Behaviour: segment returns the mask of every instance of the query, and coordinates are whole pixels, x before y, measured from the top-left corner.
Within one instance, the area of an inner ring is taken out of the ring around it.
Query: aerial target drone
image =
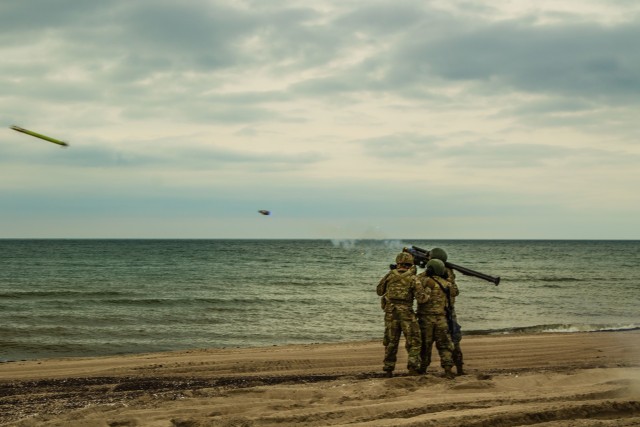
[[[258,212],[262,215],[268,216],[272,214],[271,213],[269,210],[258,210]]]
[[[10,128],[16,131],[48,141],[62,146],[66,148],[69,144],[63,141],[44,135],[25,129],[14,125]]]

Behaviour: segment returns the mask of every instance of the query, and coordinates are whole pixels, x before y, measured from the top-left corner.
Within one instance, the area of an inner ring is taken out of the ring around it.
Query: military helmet
[[[434,248],[430,250],[429,254],[431,259],[437,259],[442,261],[446,263],[448,256],[445,250],[441,248]]]
[[[432,259],[427,262],[426,267],[427,271],[432,270],[433,274],[438,276],[442,276],[446,273],[446,268],[444,262],[439,259]]]
[[[409,253],[405,252],[400,252],[396,257],[396,262],[397,264],[408,263],[413,264],[414,260],[413,256]]]

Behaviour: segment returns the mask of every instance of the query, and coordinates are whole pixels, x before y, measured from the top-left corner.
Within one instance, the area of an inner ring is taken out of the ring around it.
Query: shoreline
[[[549,324],[493,329],[465,330],[464,335],[465,339],[480,336],[511,336],[551,334],[599,333],[640,331],[640,326],[633,324],[619,325]],[[144,354],[155,354],[193,351],[195,348],[178,348],[180,349],[152,351],[127,352],[104,354],[88,354],[72,355],[68,354],[50,355],[39,357],[20,357],[0,359],[0,364],[22,362],[57,359],[77,359],[111,357],[131,357]],[[344,341],[296,343],[279,343],[268,345],[224,346],[218,347],[211,347],[208,349],[245,349],[305,345],[335,345],[356,342],[373,342],[375,338]]]
[[[640,425],[640,331],[615,331],[464,336],[462,344],[468,374],[451,380],[444,380],[435,348],[433,362],[425,376],[406,376],[406,353],[401,345],[394,378],[382,378],[383,346],[378,340],[327,344],[298,344],[268,347],[205,349],[117,356],[45,359],[0,363],[0,425],[32,426],[70,424],[139,426],[274,425],[323,425],[357,424],[364,425],[495,425],[510,419],[529,424],[535,412],[548,413],[545,427],[565,425],[552,423],[573,419],[616,420],[601,425]],[[423,409],[440,401],[436,408]]]

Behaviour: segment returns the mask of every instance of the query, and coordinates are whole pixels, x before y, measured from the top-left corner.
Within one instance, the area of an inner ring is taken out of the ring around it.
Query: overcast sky
[[[635,0],[567,1],[280,0],[122,0],[104,1],[50,0],[1,0],[0,13],[0,237],[209,238],[464,239],[640,239],[640,2]],[[70,142],[68,149],[11,130],[13,124]],[[258,209],[271,209],[272,216],[260,216]]]

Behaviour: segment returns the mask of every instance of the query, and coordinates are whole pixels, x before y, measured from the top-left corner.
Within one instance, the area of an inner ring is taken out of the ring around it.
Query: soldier
[[[419,372],[425,373],[430,363],[432,347],[435,341],[440,357],[441,363],[447,378],[456,377],[452,371],[453,362],[452,353],[454,346],[451,336],[446,311],[450,309],[449,295],[451,291],[451,284],[443,277],[446,273],[445,265],[441,260],[433,259],[427,262],[426,270],[418,276],[423,284],[425,291],[429,293],[428,300],[424,303],[418,303],[417,315],[420,329],[422,342],[420,355],[422,363]]]
[[[451,337],[454,345],[454,349],[452,353],[453,360],[456,367],[457,375],[464,375],[463,364],[463,355],[460,344],[462,337],[461,327],[457,321],[457,317],[455,309],[455,299],[459,294],[459,289],[455,281],[455,274],[453,269],[445,266],[446,272],[446,278],[451,284],[451,291],[450,295],[452,323],[453,329],[451,332]],[[443,263],[447,261],[448,256],[445,250],[438,248],[433,248],[429,253],[429,259],[440,259]]]
[[[382,297],[382,306],[385,312],[385,332],[383,342],[385,349],[385,353],[383,369],[388,377],[392,377],[397,358],[397,354],[401,333],[405,336],[408,359],[407,367],[410,375],[416,375],[421,365],[420,356],[420,329],[413,308],[414,298],[419,302],[426,303],[428,297],[421,283],[417,278],[412,255],[402,251],[396,258],[396,268],[388,272],[380,281],[376,290],[378,295]]]

